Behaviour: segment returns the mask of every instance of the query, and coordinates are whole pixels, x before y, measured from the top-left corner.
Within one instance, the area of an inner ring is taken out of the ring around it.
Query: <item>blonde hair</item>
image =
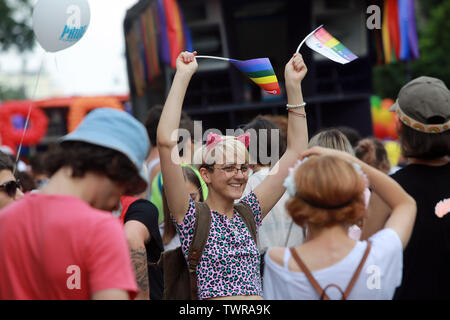
[[[314,156],[309,159],[298,168],[294,175],[294,179],[296,186],[296,195],[287,201],[286,206],[288,211],[295,223],[301,226],[308,224],[318,227],[328,227],[339,224],[344,225],[350,224],[355,224],[361,221],[366,212],[364,197],[365,182],[363,176],[356,171],[352,164],[342,159],[331,156]]]
[[[308,147],[310,148],[314,146],[318,146],[332,149],[344,151],[354,156],[354,151],[352,146],[350,142],[345,135],[336,129],[329,129],[331,130],[326,130],[318,133],[311,138],[309,142]]]
[[[208,166],[216,164],[232,163],[236,162],[240,164],[249,163],[249,153],[246,147],[242,142],[238,140],[233,136],[221,136],[221,140],[217,143],[213,145],[208,146],[204,145],[200,148],[194,153],[193,162],[197,169],[203,166]]]

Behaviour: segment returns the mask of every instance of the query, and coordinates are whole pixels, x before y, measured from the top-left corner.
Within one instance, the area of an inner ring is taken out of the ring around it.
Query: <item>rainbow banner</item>
[[[228,61],[238,69],[245,74],[255,83],[259,86],[267,93],[273,95],[280,95],[280,90],[277,78],[274,71],[269,59],[267,58],[262,58],[247,60],[239,60],[220,57],[210,56],[196,56],[196,59],[201,58],[205,58],[221,60]]]
[[[384,62],[387,64],[399,61],[400,60],[406,61],[420,58],[419,51],[417,29],[416,24],[414,0],[385,0],[384,3],[382,29],[382,39],[384,55]]]
[[[358,58],[354,53],[353,53],[338,40],[327,32],[323,27],[323,25],[321,25],[312,32],[302,41],[297,49],[297,54],[304,42],[308,47],[329,59],[339,63],[344,64],[348,63]]]

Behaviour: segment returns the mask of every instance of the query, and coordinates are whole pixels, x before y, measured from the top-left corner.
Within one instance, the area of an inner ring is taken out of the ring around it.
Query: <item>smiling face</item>
[[[211,176],[211,185],[213,189],[217,191],[225,197],[233,200],[240,199],[245,189],[248,179],[248,164],[241,164],[234,163],[230,164],[215,165],[213,168],[213,173]]]
[[[203,161],[204,165],[200,170],[203,179],[208,185],[211,192],[228,200],[233,201],[240,198],[244,192],[248,178],[248,174],[249,154],[247,149],[243,143],[234,137],[225,136],[215,145],[211,149],[206,148],[206,152]]]
[[[224,162],[204,167],[200,169],[201,176],[207,184],[211,191],[227,199],[232,200],[240,199],[245,189],[248,179],[249,170],[248,163],[249,162],[237,161],[237,156],[234,162]]]

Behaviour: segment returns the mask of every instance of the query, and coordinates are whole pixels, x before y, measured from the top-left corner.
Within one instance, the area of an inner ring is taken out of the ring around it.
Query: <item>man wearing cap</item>
[[[407,159],[407,166],[391,176],[415,199],[417,205],[417,216],[410,241],[404,252],[403,263],[403,277],[401,285],[397,290],[394,299],[450,299],[450,213],[450,146],[450,92],[442,81],[435,78],[423,76],[413,80],[403,86],[398,95],[398,99],[391,109],[397,113],[397,128],[403,156]]]
[[[149,143],[145,128],[136,119],[124,112],[107,108],[100,108],[90,112],[76,130],[62,138],[58,146],[50,152],[47,163],[51,176],[50,180],[38,193],[28,194],[0,212],[0,251],[3,257],[0,261],[0,299],[127,299],[136,295],[137,288],[125,235],[119,220],[111,215],[111,211],[118,207],[120,196],[137,194],[145,190],[147,184],[145,173],[141,171],[148,152]]]

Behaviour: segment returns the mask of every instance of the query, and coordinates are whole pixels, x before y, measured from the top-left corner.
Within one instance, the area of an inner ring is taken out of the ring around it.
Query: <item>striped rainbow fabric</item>
[[[261,87],[266,93],[274,95],[280,95],[280,90],[277,78],[274,71],[269,59],[267,58],[258,58],[260,59],[255,59],[240,61],[241,60],[230,59],[231,63],[242,72],[246,74],[250,79]]]
[[[319,27],[314,33],[312,37],[308,38],[306,44],[312,49],[324,55],[330,59],[340,63],[345,64],[359,58],[354,54],[338,40],[330,34],[322,27]],[[321,45],[320,47],[319,42]]]

